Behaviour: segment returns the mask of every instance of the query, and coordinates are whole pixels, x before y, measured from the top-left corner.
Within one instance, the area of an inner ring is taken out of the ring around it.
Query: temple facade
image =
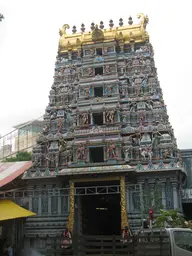
[[[33,165],[22,177],[28,182],[29,200],[29,209],[37,213],[37,217],[29,218],[25,225],[25,247],[46,248],[47,241],[58,235],[67,227],[72,233],[81,234],[109,234],[120,233],[122,228],[129,225],[134,231],[141,226],[141,220],[147,217],[149,208],[153,208],[154,214],[158,214],[160,209],[175,209],[182,211],[180,190],[185,183],[186,174],[183,170],[181,157],[168,116],[154,61],[154,53],[146,28],[148,21],[148,17],[142,14],[138,14],[138,24],[134,24],[130,16],[126,25],[121,18],[117,28],[110,19],[109,28],[105,28],[102,21],[97,25],[92,23],[89,32],[82,23],[80,32],[73,26],[72,33],[68,33],[69,25],[65,24],[60,31],[59,45],[54,74],[54,81],[49,94],[49,102],[44,115],[44,128],[37,140],[37,144],[33,149]],[[107,220],[111,225],[106,225]]]

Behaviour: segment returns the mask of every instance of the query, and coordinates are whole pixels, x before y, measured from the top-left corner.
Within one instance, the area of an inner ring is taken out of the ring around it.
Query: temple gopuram
[[[126,22],[119,18],[119,26],[114,25],[113,20],[109,20],[109,27],[105,28],[102,21],[98,24],[92,23],[89,31],[83,23],[79,33],[74,25],[71,32],[69,25],[65,24],[60,30],[59,44],[54,73],[54,81],[49,94],[49,102],[44,115],[44,128],[37,140],[37,144],[33,149],[33,166],[25,172],[23,178],[28,183],[29,199],[29,210],[38,213],[36,217],[28,218],[25,224],[25,247],[41,248],[42,253],[52,238],[59,236],[67,226],[72,234],[93,235],[121,235],[121,230],[128,226],[134,231],[141,227],[142,220],[147,218],[149,209],[153,209],[154,216],[158,215],[161,209],[176,209],[182,213],[181,196],[180,192],[186,179],[186,174],[183,170],[181,157],[167,112],[155,65],[153,48],[150,42],[146,28],[149,18],[140,12],[136,25],[130,16]]]

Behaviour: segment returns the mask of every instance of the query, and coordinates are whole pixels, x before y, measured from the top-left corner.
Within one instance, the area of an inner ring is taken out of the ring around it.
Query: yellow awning
[[[21,207],[15,203],[10,200],[0,200],[0,221],[12,219],[28,217],[33,216],[37,215],[36,214],[32,212]]]

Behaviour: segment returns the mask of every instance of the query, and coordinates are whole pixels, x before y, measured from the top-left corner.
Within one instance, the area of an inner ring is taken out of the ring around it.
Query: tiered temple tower
[[[154,59],[154,54],[146,28],[148,17],[142,14],[138,14],[139,24],[134,25],[131,16],[126,25],[121,18],[117,28],[110,19],[109,28],[105,28],[102,21],[99,25],[91,24],[91,29],[88,33],[83,23],[81,27],[81,32],[77,33],[75,25],[72,29],[72,34],[68,34],[69,25],[64,25],[60,31],[59,49],[55,66],[54,82],[50,91],[49,102],[44,115],[45,126],[37,141],[37,145],[33,150],[33,167],[25,173],[24,179],[28,180],[28,187],[30,191],[29,208],[38,213],[38,217],[27,221],[25,231],[27,242],[38,244],[45,237],[54,236],[67,225],[72,232],[81,233],[83,225],[81,202],[80,197],[87,196],[90,185],[99,194],[99,186],[106,188],[105,192],[109,194],[112,187],[120,194],[121,210],[121,226],[130,225],[133,230],[140,226],[142,218],[146,217],[149,208],[154,207],[154,212],[158,214],[160,208],[175,209],[182,211],[180,193],[179,193],[186,175],[182,170],[182,163],[172,128],[169,119],[157,75]],[[82,195],[78,190],[79,186],[83,191]]]

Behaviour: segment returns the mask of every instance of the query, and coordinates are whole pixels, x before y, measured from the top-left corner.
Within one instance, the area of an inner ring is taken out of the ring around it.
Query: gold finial
[[[107,42],[115,40],[120,40],[124,42],[124,44],[137,43],[148,41],[149,39],[148,33],[146,31],[146,27],[149,21],[148,16],[143,14],[144,13],[139,13],[137,16],[140,20],[139,24],[133,24],[131,16],[129,19],[128,25],[124,25],[121,18],[120,21],[119,27],[115,27],[112,20],[110,20],[109,27],[108,29],[103,30],[103,22],[100,23],[100,26],[96,26],[93,22],[91,25],[91,31],[86,33],[85,29],[85,25],[83,23],[81,27],[81,32],[77,33],[76,28],[72,30],[73,34],[67,34],[66,30],[70,28],[68,24],[64,24],[60,32],[59,49],[59,53],[66,52],[70,49],[70,50],[74,51],[78,51],[79,47],[82,45],[90,45],[95,43],[95,41],[100,41]]]

